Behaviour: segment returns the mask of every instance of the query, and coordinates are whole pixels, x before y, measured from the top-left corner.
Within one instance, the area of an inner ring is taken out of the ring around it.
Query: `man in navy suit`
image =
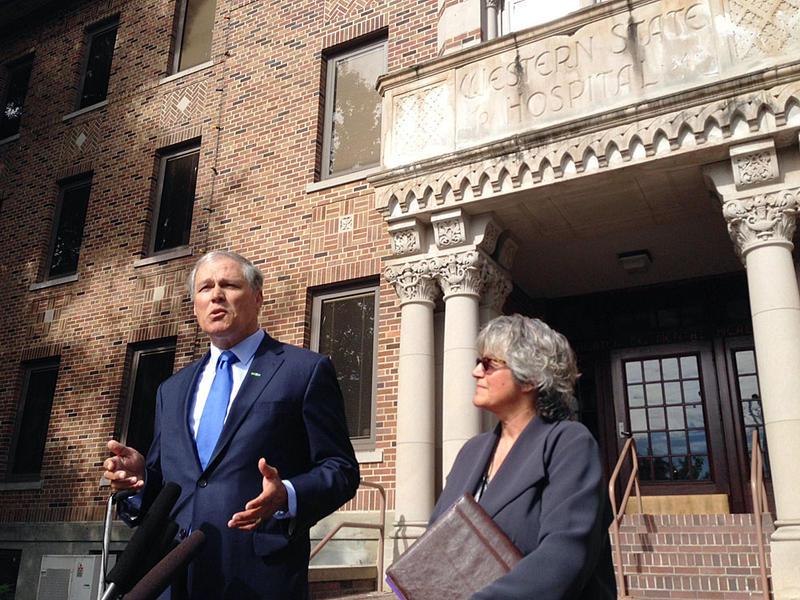
[[[145,510],[166,482],[176,482],[182,490],[171,516],[178,523],[181,538],[200,528],[208,541],[185,575],[164,597],[190,600],[305,599],[308,595],[309,527],[354,496],[359,480],[359,472],[345,422],[342,396],[330,358],[276,341],[257,326],[263,300],[261,272],[243,257],[227,251],[214,251],[199,259],[188,280],[198,325],[211,338],[210,352],[166,380],[158,390],[153,442],[145,460],[137,451],[112,440],[107,444],[113,455],[104,462],[105,475],[115,490],[135,489]],[[218,432],[208,441],[204,410],[223,396]],[[222,394],[214,381],[223,362],[227,362],[227,386]]]

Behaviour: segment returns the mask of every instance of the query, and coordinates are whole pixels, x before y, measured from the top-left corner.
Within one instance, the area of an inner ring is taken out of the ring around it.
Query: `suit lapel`
[[[544,446],[547,436],[553,425],[545,422],[536,416],[526,427],[517,439],[508,455],[493,479],[487,487],[481,499],[480,503],[489,515],[493,517],[504,507],[516,498],[523,492],[546,477],[546,470],[544,462]]]
[[[178,386],[182,393],[175,395],[178,401],[170,409],[173,418],[179,423],[177,443],[181,452],[186,456],[194,455],[196,467],[199,474],[201,468],[197,453],[195,439],[189,423],[189,416],[193,403],[199,378],[211,354],[207,352],[204,356],[187,367],[184,372],[187,383]]]
[[[256,400],[267,386],[283,362],[283,348],[281,344],[266,334],[255,354],[247,374],[233,402],[219,438],[208,464],[206,470],[213,468],[218,461],[219,456],[231,440],[235,432],[241,425]]]

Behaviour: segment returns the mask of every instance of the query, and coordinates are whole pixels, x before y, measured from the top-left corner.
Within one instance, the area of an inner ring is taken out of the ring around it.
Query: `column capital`
[[[791,249],[796,226],[796,218],[800,205],[800,188],[794,188],[724,200],[722,209],[731,239],[734,243],[737,254],[743,258],[753,248],[765,245],[782,245]]]
[[[384,275],[388,282],[392,284],[401,300],[401,304],[412,302],[434,303],[439,293],[435,277],[430,265],[430,258],[413,261],[408,261],[389,266],[384,270]]]
[[[482,277],[484,281],[483,294],[480,305],[490,308],[495,314],[502,314],[502,309],[506,299],[510,293],[513,287],[511,278],[505,270],[490,260],[484,261]]]
[[[444,293],[445,301],[449,296],[458,295],[465,295],[480,296],[484,285],[482,268],[487,259],[476,248],[465,250],[435,257],[431,262],[431,267]]]

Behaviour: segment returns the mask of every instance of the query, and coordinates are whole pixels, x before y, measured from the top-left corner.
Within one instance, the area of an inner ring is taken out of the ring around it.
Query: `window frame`
[[[378,358],[380,292],[380,282],[362,282],[354,285],[328,287],[312,292],[312,306],[310,347],[314,352],[319,352],[322,304],[326,301],[373,293],[374,309],[373,340],[372,350],[370,428],[370,436],[350,437],[351,443],[356,451],[374,450],[376,446],[377,412],[377,388]],[[344,398],[346,409],[347,402]]]
[[[0,140],[7,140],[19,135],[23,116],[25,112],[24,108],[30,88],[30,80],[33,70],[34,53],[30,53],[18,59],[8,62],[4,66],[6,75],[2,92],[2,104],[0,104]],[[2,128],[7,121],[4,114],[5,108],[9,100],[9,95],[11,91],[11,83],[14,78],[14,73],[27,67],[28,71],[24,94],[22,95],[21,110],[19,118],[16,123],[16,130],[12,133],[5,135],[2,134]]]
[[[88,212],[88,208],[91,198],[92,178],[92,174],[88,173],[68,180],[60,182],[58,199],[53,215],[53,219],[50,231],[46,261],[44,265],[43,274],[40,281],[53,281],[76,276],[78,272],[78,265],[80,258],[80,254],[83,242]],[[81,242],[78,248],[78,257],[76,261],[75,269],[73,272],[54,275],[50,273],[53,263],[53,256],[56,244],[56,239],[64,206],[64,198],[67,192],[83,187],[89,187],[88,192],[86,213],[84,214],[83,225],[81,232]]]
[[[337,172],[331,172],[330,166],[331,160],[332,127],[333,113],[336,95],[336,65],[341,61],[382,48],[383,52],[383,73],[388,72],[388,40],[385,35],[354,46],[350,46],[348,49],[331,53],[325,57],[325,89],[323,109],[323,123],[320,168],[320,181],[343,177],[372,169],[380,165],[380,155],[376,162]],[[379,146],[382,146],[381,130],[378,134]]]
[[[87,73],[91,56],[92,45],[97,37],[112,30],[118,30],[119,26],[119,21],[118,17],[114,17],[87,28],[85,34],[85,50],[82,65],[81,75],[76,102],[76,110],[81,110],[90,108],[107,101],[113,64],[113,59],[116,48],[116,33],[115,36],[115,43],[112,50],[108,77],[106,81],[106,91],[103,98],[90,104],[83,104],[83,99],[85,91]]]
[[[179,68],[184,51],[183,46],[187,11],[189,4],[192,0],[179,0],[176,12],[175,23],[174,43],[170,67],[169,74],[173,75],[194,69],[202,65],[211,60],[211,51],[213,43],[213,39],[214,29],[213,25],[215,18],[212,21],[212,27],[209,33],[209,56],[208,60],[185,68]],[[214,16],[216,15],[217,5],[217,0],[214,0]]]
[[[199,172],[200,153],[201,145],[199,139],[179,148],[161,151],[157,154],[158,168],[158,174],[154,200],[152,206],[152,219],[150,225],[146,256],[151,257],[173,253],[180,250],[190,248],[191,230],[194,219],[194,204],[197,192],[197,176]],[[197,153],[197,170],[191,203],[192,205],[191,216],[189,220],[187,242],[176,246],[155,250],[159,221],[161,213],[166,170],[169,160],[193,154]]]
[[[52,406],[57,394],[60,365],[60,357],[56,356],[22,363],[22,384],[9,451],[5,481],[9,483],[41,481],[41,472],[43,464],[52,413]],[[47,371],[55,371],[56,380],[52,396],[49,401],[50,406],[42,449],[42,461],[39,465],[39,472],[21,473],[15,473],[19,444],[26,408],[29,402],[30,385],[32,376],[36,373],[41,373]]]
[[[123,398],[120,424],[118,434],[118,440],[124,444],[128,444],[128,438],[133,412],[134,399],[139,371],[140,360],[143,356],[151,354],[161,354],[169,351],[173,352],[173,375],[177,353],[177,338],[173,336],[128,345],[128,363],[122,397]],[[147,454],[145,450],[142,454]]]

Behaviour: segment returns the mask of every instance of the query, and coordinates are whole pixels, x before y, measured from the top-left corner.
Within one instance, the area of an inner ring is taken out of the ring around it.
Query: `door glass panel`
[[[663,376],[664,380],[674,380],[679,379],[678,360],[675,358],[667,358],[662,361]]]
[[[645,381],[660,381],[661,377],[659,365],[659,360],[648,360],[643,362],[644,370]]]
[[[628,388],[628,393],[629,405],[632,407],[639,407],[644,406],[644,390],[643,386],[639,385],[629,385]]]
[[[697,357],[693,356],[687,356],[680,359],[681,370],[681,374],[684,379],[689,378],[698,377]]]
[[[625,364],[626,371],[626,381],[629,383],[638,383],[642,381],[641,362],[637,361],[632,361]]]
[[[683,381],[684,402],[688,403],[692,403],[700,401],[702,399],[700,389],[699,381],[695,380],[688,381]]]
[[[656,405],[663,405],[663,397],[661,384],[657,383],[653,384],[647,384],[646,387],[647,400],[647,404],[651,406]]]
[[[740,408],[743,428],[748,450],[748,462],[752,457],[752,432],[757,431],[761,447],[764,454],[764,471],[765,477],[770,477],[769,461],[766,443],[761,399],[760,394],[755,353],[753,349],[733,350],[736,381],[736,391]]]
[[[685,429],[685,425],[683,407],[679,406],[667,408],[669,430],[681,430]]]
[[[664,388],[666,404],[672,405],[677,404],[682,404],[681,386],[680,382],[667,382],[664,384]]]
[[[664,413],[664,408],[656,408],[654,409],[648,409],[649,425],[651,430],[656,429],[666,429],[666,425]]]
[[[647,481],[684,481],[710,479],[711,475],[701,379],[699,353],[686,354],[625,360],[624,365],[626,398],[630,427],[640,459],[640,479]]]

